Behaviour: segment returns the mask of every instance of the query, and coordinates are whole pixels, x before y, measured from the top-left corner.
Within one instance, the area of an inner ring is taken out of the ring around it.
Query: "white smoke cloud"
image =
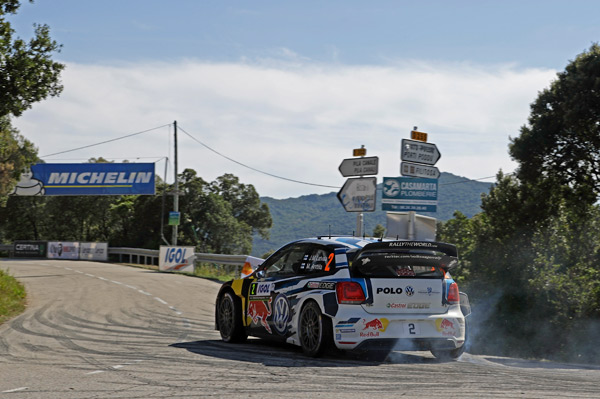
[[[89,65],[69,63],[63,74],[64,92],[60,97],[41,102],[14,122],[16,127],[39,147],[42,156],[115,138],[177,121],[185,131],[222,154],[260,170],[291,179],[340,187],[344,181],[337,169],[342,159],[352,157],[352,149],[365,145],[369,156],[380,157],[379,177],[399,175],[400,142],[415,125],[429,134],[429,141],[437,144],[443,156],[437,165],[441,170],[472,178],[492,176],[501,168],[508,173],[516,167],[507,154],[509,136],[518,136],[519,127],[527,122],[530,104],[555,76],[555,71],[546,69],[521,69],[514,65],[484,66],[469,64],[435,64],[416,61],[394,61],[385,66],[322,64],[311,62],[282,49],[286,59],[214,63],[198,60],[110,65]],[[179,137],[179,169],[192,168],[209,181],[225,173],[234,173],[245,183],[254,184],[260,194],[280,198],[337,191],[333,188],[314,187],[276,179],[245,168],[217,155],[180,132]],[[142,135],[46,159],[50,161],[84,159],[99,157],[134,160],[145,157],[173,157],[171,130],[165,127]],[[165,165],[159,163],[157,171],[162,175]]]

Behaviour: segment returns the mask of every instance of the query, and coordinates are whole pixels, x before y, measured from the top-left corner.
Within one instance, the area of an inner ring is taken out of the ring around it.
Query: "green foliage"
[[[24,286],[6,272],[0,269],[0,324],[17,314],[23,311],[25,307],[25,299],[26,295]]]
[[[385,235],[386,228],[382,225],[381,224],[377,224],[373,230],[372,236],[375,237],[384,237]]]
[[[59,95],[63,88],[59,80],[61,72],[65,65],[52,61],[51,54],[60,51],[60,46],[50,38],[48,25],[34,25],[34,37],[28,42],[14,36],[15,32],[6,19],[6,15],[16,13],[20,5],[20,1],[10,0],[0,0],[0,117],[10,115],[19,116],[34,103],[50,97]]]
[[[583,201],[592,204],[596,202],[600,192],[600,105],[600,46],[593,44],[589,50],[577,56],[547,89],[543,90],[532,105],[528,125],[522,127],[520,136],[513,139],[510,148],[510,154],[519,164],[518,177],[524,182],[533,183],[540,179],[551,178],[562,186],[568,186],[574,191],[570,199],[579,202]]]
[[[439,227],[439,236],[444,240],[457,243],[462,255],[462,268],[457,275],[464,280],[474,306],[472,351],[493,352],[497,354],[541,357],[580,361],[597,362],[600,352],[596,345],[585,343],[594,341],[600,331],[600,211],[598,204],[600,189],[600,60],[600,47],[594,44],[590,50],[578,56],[548,89],[542,91],[532,105],[528,126],[524,126],[519,137],[512,139],[510,153],[519,163],[518,174],[514,176],[497,175],[497,184],[482,199],[482,212],[469,220],[459,214]]]
[[[32,143],[19,134],[17,130],[11,126],[10,119],[6,117],[0,117],[0,207],[6,204],[7,197],[18,180],[22,171],[27,168],[37,160],[37,150]]]

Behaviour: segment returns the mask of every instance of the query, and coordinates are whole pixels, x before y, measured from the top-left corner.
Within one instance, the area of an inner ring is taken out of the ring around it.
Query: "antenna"
[[[331,239],[331,226],[329,223],[329,239]]]

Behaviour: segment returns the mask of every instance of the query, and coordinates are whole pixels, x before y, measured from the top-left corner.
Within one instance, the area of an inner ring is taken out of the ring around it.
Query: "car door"
[[[299,271],[305,268],[313,250],[311,243],[295,243],[284,247],[265,261],[258,272],[256,281],[251,283],[249,290],[247,315],[250,320],[250,335],[273,337],[271,338],[285,337],[292,311],[288,294],[302,285],[298,282],[303,278]]]

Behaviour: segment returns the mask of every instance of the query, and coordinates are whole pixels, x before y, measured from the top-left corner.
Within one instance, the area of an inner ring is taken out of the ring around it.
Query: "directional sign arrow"
[[[355,178],[347,179],[344,185],[338,193],[337,196],[347,212],[370,212],[375,211],[376,203],[376,177],[368,177],[366,178]]]
[[[440,159],[441,155],[435,144],[406,139],[402,139],[401,152],[401,160],[404,161],[419,163],[433,166]]]
[[[376,175],[378,174],[378,157],[363,157],[361,158],[356,158],[344,159],[340,165],[339,168],[340,173],[345,177],[353,176]]]
[[[440,172],[438,168],[433,166],[428,166],[426,165],[407,162],[401,162],[400,170],[400,174],[403,176],[415,177],[437,179],[440,177]]]

